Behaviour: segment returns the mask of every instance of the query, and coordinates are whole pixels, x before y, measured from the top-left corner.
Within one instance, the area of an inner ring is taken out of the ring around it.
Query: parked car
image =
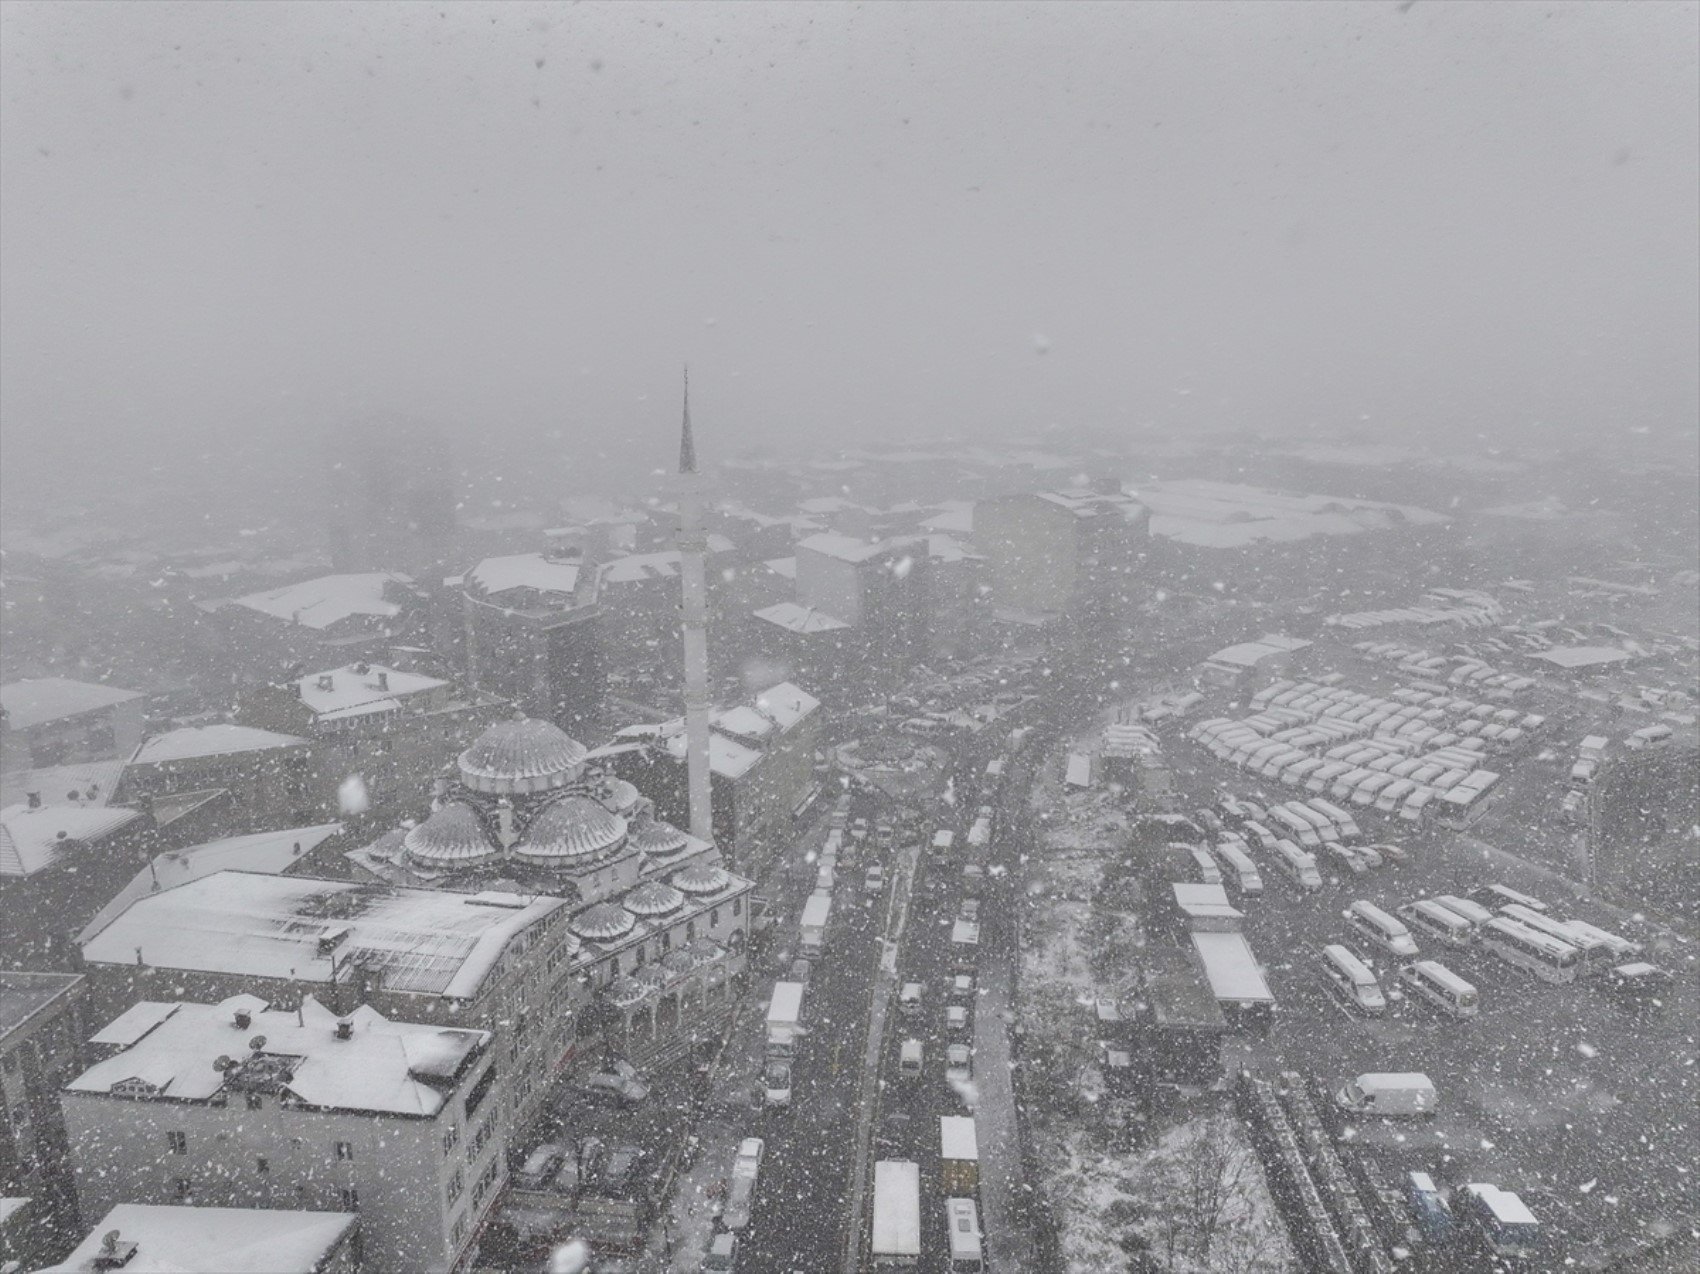
[[[810,960],[803,958],[798,958],[791,962],[789,980],[805,984],[809,982],[812,971],[812,964]]]
[[[737,1258],[737,1236],[729,1232],[722,1232],[715,1235],[711,1241],[708,1250],[700,1267],[702,1274],[734,1274]]]
[[[946,1081],[955,1089],[959,1091],[972,1080],[972,1051],[969,1045],[961,1043],[953,1043],[946,1047]]]
[[[513,1177],[514,1185],[520,1189],[533,1190],[543,1189],[556,1174],[568,1157],[568,1150],[563,1144],[547,1141],[533,1150]]]
[[[968,1027],[968,1010],[962,1005],[952,1005],[947,1008],[947,1028],[952,1031],[965,1031]]]
[[[865,886],[867,893],[876,894],[883,890],[884,880],[883,868],[877,864],[868,868],[865,879]]]
[[[614,1059],[608,1066],[587,1076],[581,1081],[580,1090],[584,1095],[593,1099],[628,1107],[637,1105],[647,1098],[650,1090],[648,1084],[631,1064],[623,1059]]]
[[[764,1070],[764,1105],[769,1108],[790,1108],[792,1096],[792,1072],[791,1063],[784,1059],[774,1058],[767,1061]]]

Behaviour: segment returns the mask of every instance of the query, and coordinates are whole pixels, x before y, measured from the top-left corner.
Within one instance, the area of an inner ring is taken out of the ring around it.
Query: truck
[[[766,1053],[769,1058],[791,1059],[795,1054],[796,1039],[801,1033],[800,1021],[804,985],[798,982],[782,981],[775,984],[766,1017]]]
[[[972,1197],[976,1193],[978,1185],[978,1154],[975,1119],[971,1116],[944,1116],[939,1119],[940,1131],[941,1188],[948,1196]]]
[[[978,923],[964,919],[958,919],[953,923],[951,937],[953,961],[953,968],[960,971],[972,971],[976,965],[980,928]]]
[[[913,1161],[883,1160],[875,1163],[871,1253],[875,1271],[914,1268],[920,1263],[920,1196],[919,1165]]]
[[[801,947],[805,955],[811,957],[819,956],[824,947],[825,935],[831,909],[831,894],[827,892],[815,892],[805,903],[801,918]]]
[[[1539,1236],[1539,1222],[1516,1193],[1488,1183],[1469,1183],[1455,1190],[1451,1198],[1452,1211],[1463,1227],[1473,1232],[1480,1245],[1495,1257],[1521,1259],[1533,1255]]]

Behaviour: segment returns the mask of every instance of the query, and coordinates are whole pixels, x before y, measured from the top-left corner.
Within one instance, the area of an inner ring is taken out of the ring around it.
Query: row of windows
[[[192,1203],[195,1195],[195,1183],[192,1177],[177,1177],[173,1182],[175,1198],[179,1203]],[[344,1187],[337,1192],[341,1209],[348,1211],[357,1211],[359,1204],[358,1191],[351,1187]],[[259,1171],[263,1173],[270,1170],[264,1158],[258,1160]],[[296,1194],[305,1198],[305,1188],[297,1185]]]
[[[166,1134],[169,1152],[176,1155],[185,1155],[189,1152],[186,1133],[180,1130],[168,1130]],[[354,1148],[351,1142],[339,1140],[333,1143],[333,1156],[338,1161],[351,1162],[354,1158]],[[260,1171],[265,1172],[266,1168],[262,1167]],[[265,1162],[262,1158],[261,1163]]]

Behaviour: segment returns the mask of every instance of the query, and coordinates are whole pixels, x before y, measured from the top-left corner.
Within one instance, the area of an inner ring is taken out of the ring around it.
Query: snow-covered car
[[[741,1142],[733,1164],[729,1191],[722,1221],[728,1230],[739,1230],[748,1226],[753,1206],[753,1201],[764,1156],[765,1144],[761,1138],[749,1137]]]

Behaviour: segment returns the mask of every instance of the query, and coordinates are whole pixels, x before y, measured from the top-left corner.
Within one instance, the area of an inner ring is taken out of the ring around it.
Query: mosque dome
[[[676,888],[688,894],[699,895],[713,894],[727,887],[733,879],[724,869],[716,865],[699,863],[686,868],[673,876],[672,883]]]
[[[615,812],[621,814],[629,814],[643,797],[635,786],[624,779],[612,778],[608,782],[600,797],[603,804]]]
[[[627,821],[586,796],[569,795],[552,802],[535,818],[514,850],[516,856],[532,861],[558,862],[598,855],[621,844],[627,833]]]
[[[651,820],[632,832],[629,843],[632,847],[650,855],[664,857],[678,852],[687,846],[688,838],[685,832],[672,825],[657,819]]]
[[[423,822],[408,831],[403,840],[403,849],[408,858],[421,865],[439,867],[456,867],[468,865],[498,856],[498,850],[486,835],[473,809],[463,802],[454,801],[442,805]]]
[[[610,986],[605,994],[611,1003],[620,1008],[630,1007],[640,1002],[651,994],[651,988],[631,977],[624,977]]]
[[[460,755],[458,764],[463,784],[475,791],[494,794],[538,792],[558,788],[578,777],[588,753],[584,746],[548,721],[523,717],[498,722],[489,727]]]
[[[677,889],[659,880],[653,880],[640,885],[625,896],[620,902],[623,907],[637,915],[647,917],[665,915],[679,909],[685,902],[685,895]]]
[[[570,920],[568,926],[570,931],[585,939],[593,941],[607,941],[623,936],[635,926],[637,919],[629,912],[613,903],[599,903],[592,906]]]

